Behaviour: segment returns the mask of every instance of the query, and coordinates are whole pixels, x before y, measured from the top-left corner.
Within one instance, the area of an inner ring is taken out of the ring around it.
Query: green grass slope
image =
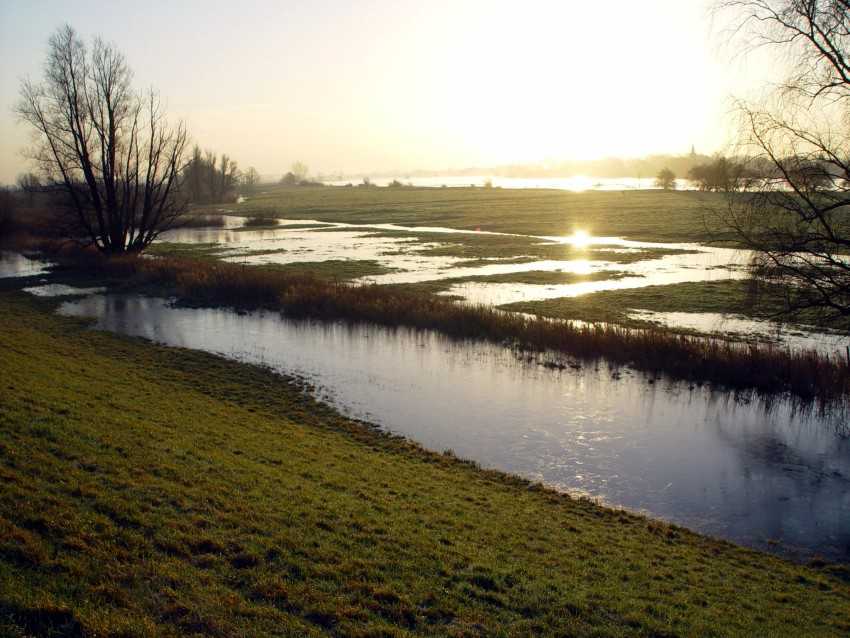
[[[23,295],[0,283],[0,636],[342,635],[347,636],[443,635],[678,636],[840,636],[850,631],[850,589],[842,566],[804,566],[746,550],[677,528],[571,499],[377,433],[311,401],[291,382],[266,371],[198,353],[165,348],[140,340],[87,330],[83,322],[53,316],[51,303]]]

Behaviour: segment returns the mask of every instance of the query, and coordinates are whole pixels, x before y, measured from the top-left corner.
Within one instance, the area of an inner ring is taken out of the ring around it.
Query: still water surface
[[[630,370],[584,364],[581,368],[549,368],[500,346],[453,341],[432,332],[285,320],[275,313],[240,314],[222,310],[176,308],[156,298],[94,296],[62,303],[62,314],[95,317],[99,328],[143,336],[167,344],[206,350],[305,378],[317,387],[317,394],[351,416],[366,419],[438,451],[449,450],[487,466],[513,472],[576,496],[586,496],[757,548],[805,557],[814,554],[850,562],[850,443],[847,412],[836,411],[822,416],[777,400],[769,409],[752,400],[647,378]]]

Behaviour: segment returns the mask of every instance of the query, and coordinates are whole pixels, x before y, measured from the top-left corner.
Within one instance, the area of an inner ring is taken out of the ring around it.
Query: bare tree
[[[209,194],[209,198],[212,203],[221,203],[221,195],[218,187],[219,181],[217,163],[218,161],[217,154],[208,149],[205,153],[202,166],[206,174],[206,183]]]
[[[185,166],[183,173],[183,189],[186,197],[194,204],[219,204],[225,201],[234,194],[234,190],[242,178],[236,162],[227,155],[218,156],[212,149],[202,152],[196,144],[192,149],[191,157]]]
[[[295,184],[299,185],[303,183],[307,178],[309,173],[309,169],[307,165],[301,162],[295,162],[290,166],[290,171],[294,177],[295,181]]]
[[[18,174],[16,183],[24,194],[28,206],[32,208],[36,196],[42,188],[41,183],[37,175],[32,172]]]
[[[239,173],[237,163],[226,154],[222,154],[217,168],[213,163],[212,170],[211,188],[215,204],[225,201],[227,195],[231,193],[236,186],[239,180]]]
[[[13,219],[15,215],[17,204],[14,194],[10,188],[0,185],[0,238],[10,232],[13,225]]]
[[[42,184],[51,189],[61,205],[63,230],[70,239],[83,245],[92,245],[105,254],[141,251],[161,233],[176,224],[186,206],[176,196],[187,140],[187,132],[182,122],[173,127],[166,122],[165,109],[156,91],[137,93],[131,87],[132,73],[121,53],[112,45],[96,39],[89,55],[84,42],[72,28],[66,25],[58,29],[49,39],[42,83],[36,84],[27,79],[22,82],[15,113],[32,127],[34,145],[27,153],[35,165]]]
[[[199,146],[194,144],[191,152],[191,156],[184,169],[184,174],[182,186],[185,190],[187,196],[192,203],[200,203],[207,190],[206,186],[208,177],[204,164],[204,157]]]
[[[245,188],[245,192],[249,195],[253,193],[256,184],[259,182],[260,176],[256,168],[252,166],[245,170],[242,176],[242,182]]]
[[[687,178],[692,185],[700,191],[724,193],[731,194],[750,187],[753,183],[754,176],[752,168],[755,162],[729,158],[718,154],[708,163],[699,164],[692,167],[687,174]]]
[[[769,313],[778,316],[798,316],[802,314],[850,332],[850,163],[850,2],[839,0],[721,0],[715,5],[722,19],[730,21],[729,41],[739,44],[741,51],[770,47],[785,77],[781,83],[768,86],[764,94],[755,99],[738,101],[741,152],[748,155],[760,179],[747,192],[730,195],[723,222],[753,254],[750,266],[755,292],[762,293],[776,304]]]

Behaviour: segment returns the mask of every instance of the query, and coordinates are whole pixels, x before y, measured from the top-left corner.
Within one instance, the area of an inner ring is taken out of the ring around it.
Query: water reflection
[[[521,237],[540,242],[594,248],[597,255],[631,253],[660,249],[670,252],[660,257],[638,259],[631,263],[600,259],[536,260],[492,259],[490,263],[465,267],[466,258],[431,255],[429,251],[442,245],[441,235],[477,234],[509,236],[505,234],[432,227],[403,227],[390,224],[378,224],[370,226],[297,220],[283,220],[278,227],[261,230],[232,230],[232,220],[225,229],[183,229],[167,233],[163,240],[182,243],[218,244],[224,260],[256,265],[334,260],[369,260],[384,266],[389,273],[364,279],[376,284],[394,284],[539,271],[586,274],[617,271],[618,277],[577,284],[552,285],[472,283],[455,285],[448,293],[478,303],[498,305],[519,301],[548,299],[600,291],[743,276],[740,251],[692,244],[669,244],[630,241],[615,237],[570,236],[566,237]],[[421,234],[435,235],[435,242],[421,242]],[[391,237],[375,231],[391,231]],[[622,271],[631,276],[621,277]]]
[[[223,260],[256,265],[278,264],[335,260],[369,260],[384,266],[390,273],[365,279],[376,284],[394,284],[539,271],[575,273],[618,272],[617,277],[579,284],[563,285],[500,284],[482,283],[456,285],[449,293],[473,302],[498,305],[519,301],[548,299],[600,291],[716,279],[743,277],[740,251],[692,244],[670,244],[630,241],[615,237],[570,236],[566,237],[534,237],[434,227],[404,227],[391,224],[359,225],[298,220],[283,220],[278,227],[263,230],[203,229],[181,229],[164,234],[163,239],[172,242],[220,245]],[[494,259],[483,265],[465,266],[466,258],[431,255],[429,251],[442,245],[441,236],[461,234],[514,236],[545,243],[572,245],[595,249],[596,254],[640,253],[646,250],[664,250],[670,253],[622,264],[619,260],[594,259],[540,260]],[[421,241],[421,234],[434,234],[434,242]],[[391,232],[391,237],[376,231]],[[622,272],[632,276],[619,277]]]
[[[386,268],[386,274],[365,276],[360,282],[383,284],[410,284],[434,281],[517,274],[540,271],[596,275],[592,281],[560,284],[539,284],[469,280],[451,284],[442,294],[479,304],[498,306],[518,302],[558,299],[604,291],[633,289],[649,286],[745,278],[747,255],[744,251],[689,243],[666,243],[630,241],[617,237],[599,237],[583,235],[533,237],[435,227],[404,227],[391,224],[360,225],[302,220],[281,220],[278,226],[261,230],[236,230],[247,218],[227,216],[226,229],[182,229],[166,233],[165,241],[218,245],[223,260],[256,265],[349,260],[370,261]],[[843,350],[846,342],[830,335],[793,333],[776,329],[777,325],[714,313],[633,313],[649,320],[679,329],[691,329],[710,334],[733,335],[761,335],[777,344],[799,348],[814,348],[828,354]],[[581,247],[576,259],[536,260],[493,259],[471,266],[465,258],[432,255],[429,251],[445,244],[444,236],[464,234],[518,237],[540,242]],[[617,258],[624,253],[638,256],[632,261]],[[583,250],[590,250],[592,258],[581,257]],[[433,236],[435,241],[422,241],[422,235]]]
[[[763,549],[821,555],[844,561],[850,560],[850,440],[847,435],[848,413],[819,414],[777,400],[769,409],[735,396],[648,380],[635,372],[598,367],[551,369],[499,347],[453,341],[431,332],[281,320],[275,313],[239,315],[228,311],[174,308],[162,301],[131,297],[94,297],[62,304],[63,314],[98,317],[98,327],[143,336],[165,343],[203,349],[308,378],[322,397],[354,417],[370,420],[437,450],[451,449],[482,464],[514,472],[575,495],[584,495]]]

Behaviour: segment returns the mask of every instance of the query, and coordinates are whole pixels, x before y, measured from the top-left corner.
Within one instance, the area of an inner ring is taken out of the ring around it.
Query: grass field
[[[433,453],[349,421],[301,393],[298,384],[265,371],[199,353],[161,347],[141,340],[88,330],[84,322],[54,316],[52,302],[25,295],[0,282],[0,636],[125,636],[230,635],[461,636],[842,636],[850,632],[848,569],[816,560],[806,566],[746,550],[674,527],[551,493],[520,480]]]
[[[659,242],[704,242],[718,235],[716,215],[725,202],[723,195],[690,191],[595,191],[577,192],[539,189],[516,190],[491,188],[395,188],[289,187],[269,185],[265,191],[234,207],[234,212],[267,217],[271,215],[293,219],[314,219],[320,221],[372,224],[391,223],[406,226],[425,226],[487,231],[539,236],[569,236],[579,229],[600,237],[617,236],[632,240]]]

